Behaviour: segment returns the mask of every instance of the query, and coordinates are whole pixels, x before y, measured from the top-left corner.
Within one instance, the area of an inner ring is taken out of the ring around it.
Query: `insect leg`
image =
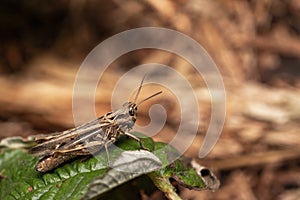
[[[144,146],[143,145],[140,139],[134,135],[128,132],[125,132],[125,135],[137,141],[142,149],[144,149],[150,151],[150,149]]]
[[[109,168],[110,164],[110,158],[108,148],[108,146],[116,141],[116,138],[111,138],[110,140],[106,142],[104,146],[105,146],[105,148],[107,156],[107,165]]]
[[[129,137],[130,137],[138,142],[140,142],[140,139],[134,135],[128,132],[125,132],[125,135]]]

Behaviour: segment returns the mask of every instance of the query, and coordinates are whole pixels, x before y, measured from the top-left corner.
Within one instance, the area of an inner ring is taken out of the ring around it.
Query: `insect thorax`
[[[137,107],[135,103],[128,102],[124,104],[123,103],[123,107],[113,112],[110,112],[105,115],[104,116],[105,120],[113,125],[118,127],[118,130],[124,133],[130,131],[133,127],[135,123],[137,115]]]

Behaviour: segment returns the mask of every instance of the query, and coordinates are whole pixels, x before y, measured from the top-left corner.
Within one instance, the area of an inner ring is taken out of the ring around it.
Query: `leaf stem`
[[[148,175],[151,179],[158,189],[165,193],[166,197],[171,200],[182,200],[182,198],[176,193],[175,189],[171,183],[170,182],[168,177],[163,176],[160,174],[156,172],[151,172],[153,173],[149,173]]]

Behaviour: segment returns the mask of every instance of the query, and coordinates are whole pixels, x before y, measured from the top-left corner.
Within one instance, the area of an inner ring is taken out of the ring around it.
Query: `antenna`
[[[142,87],[144,80],[146,76],[146,74],[145,74],[140,84],[136,95],[133,103],[136,103],[138,97]]]
[[[156,93],[140,101],[137,105],[138,106],[144,102],[162,93],[162,91],[160,91]]]

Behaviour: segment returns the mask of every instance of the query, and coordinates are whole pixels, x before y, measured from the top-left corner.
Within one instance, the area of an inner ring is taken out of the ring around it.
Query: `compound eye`
[[[135,113],[133,109],[131,107],[129,110],[129,114],[130,116],[134,116]]]

